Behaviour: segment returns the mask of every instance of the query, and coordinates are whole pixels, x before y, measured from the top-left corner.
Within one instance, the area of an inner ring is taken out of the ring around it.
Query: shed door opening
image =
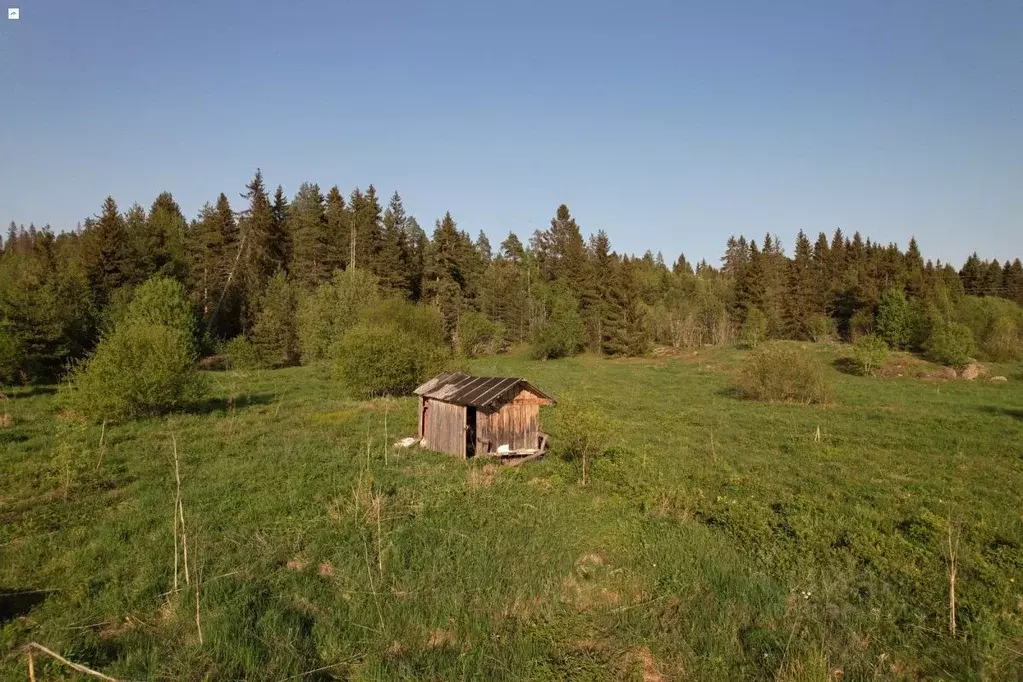
[[[466,459],[475,456],[476,442],[476,436],[477,408],[469,406],[466,409],[466,427],[465,431],[466,437],[465,453]]]

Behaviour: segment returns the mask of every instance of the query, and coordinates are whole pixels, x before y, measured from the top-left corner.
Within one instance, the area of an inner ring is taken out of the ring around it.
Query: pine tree
[[[317,184],[303,183],[294,198],[289,215],[293,253],[290,271],[292,280],[305,287],[313,287],[328,281],[331,275],[330,265],[325,258],[327,251],[327,224],[324,209],[324,199]]]
[[[525,250],[519,238],[511,231],[507,238],[500,244],[500,257],[514,263],[521,263],[525,256]]]
[[[481,230],[478,235],[475,244],[475,249],[484,265],[489,266],[493,258],[491,243],[485,233]]]

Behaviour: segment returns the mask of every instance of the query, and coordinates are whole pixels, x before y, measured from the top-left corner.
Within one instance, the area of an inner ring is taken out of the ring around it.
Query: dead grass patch
[[[335,570],[332,564],[328,561],[324,561],[319,564],[318,571],[318,575],[329,578],[334,576]]]
[[[647,646],[643,645],[638,647],[634,650],[634,655],[639,665],[643,682],[662,682],[664,679],[654,658],[650,650]]]
[[[431,649],[453,646],[456,640],[454,635],[451,631],[440,628],[436,628],[431,632],[426,646]]]
[[[293,571],[302,572],[308,567],[309,561],[302,557],[296,557],[286,562],[286,568]]]

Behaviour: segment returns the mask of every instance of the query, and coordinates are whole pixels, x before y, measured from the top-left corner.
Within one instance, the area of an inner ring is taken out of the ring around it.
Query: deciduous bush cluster
[[[434,308],[414,305],[399,299],[388,299],[362,310],[357,323],[346,332],[332,349],[334,376],[351,395],[362,397],[406,394],[429,377],[450,366],[452,358],[449,345],[445,341],[443,323],[439,311]]]
[[[859,375],[872,376],[883,367],[888,357],[889,351],[888,346],[884,339],[875,334],[868,334],[858,337],[853,343],[854,365]]]
[[[741,369],[739,385],[744,395],[753,399],[767,401],[792,401],[808,404],[829,402],[832,392],[832,380],[829,371],[815,353],[809,353],[794,346],[780,343],[771,343],[763,346],[748,356]]]
[[[177,281],[156,277],[140,287],[124,315],[114,328],[97,346],[93,354],[73,367],[61,388],[63,402],[72,411],[90,420],[119,419],[155,415],[178,409],[201,398],[205,391],[205,382],[195,368],[195,320],[193,311],[184,289]]]

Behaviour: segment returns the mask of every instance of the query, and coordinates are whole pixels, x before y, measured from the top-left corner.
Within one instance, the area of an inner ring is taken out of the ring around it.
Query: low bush
[[[765,314],[757,307],[752,307],[748,310],[746,318],[740,329],[739,335],[741,344],[749,348],[754,349],[758,347],[766,338],[768,329],[768,320]]]
[[[926,345],[926,355],[933,361],[941,364],[959,368],[966,366],[975,351],[975,345],[973,336],[968,326],[955,322],[941,321],[934,326]]]
[[[981,347],[986,357],[997,362],[1011,362],[1023,359],[1023,338],[1021,338],[1020,331],[1015,321],[1006,315],[996,319],[992,324]]]
[[[115,420],[161,414],[178,409],[201,398],[205,392],[205,383],[194,367],[192,348],[185,332],[166,325],[123,320],[112,333],[100,342],[92,356],[73,367],[61,389],[63,403],[72,411],[94,421],[105,419]]]
[[[353,396],[366,397],[381,395],[401,395],[406,394],[434,374],[442,370],[450,357],[450,351],[446,345],[427,342],[393,325],[369,323],[360,323],[347,332],[334,349],[334,376]]]
[[[0,328],[0,385],[14,383],[24,362],[25,354],[23,345],[16,336]]]
[[[269,281],[265,292],[261,298],[260,305],[252,331],[252,342],[258,352],[261,364],[272,368],[283,367],[297,364],[299,356],[299,344],[295,321],[295,297],[291,286],[286,279],[283,272],[278,271]]]
[[[239,335],[224,343],[221,353],[226,357],[228,369],[236,370],[245,370],[258,369],[265,366],[258,348],[243,335]]]
[[[808,321],[808,329],[810,337],[815,343],[826,341],[833,338],[837,335],[837,327],[834,319],[827,315],[821,314],[811,315]]]
[[[855,368],[860,375],[873,376],[887,361],[889,351],[888,346],[884,339],[875,334],[867,334],[856,339],[853,346]]]
[[[764,346],[749,355],[743,365],[740,377],[740,388],[744,395],[753,399],[767,401],[793,401],[807,404],[828,402],[832,392],[831,380],[827,369],[817,355],[790,345],[773,344]]]
[[[336,272],[332,280],[300,298],[297,305],[296,318],[296,328],[302,363],[306,364],[330,358],[332,345],[358,322],[363,310],[375,304],[379,299],[377,278],[364,270],[347,270]]]
[[[883,293],[878,304],[875,323],[875,331],[891,349],[904,349],[911,339],[911,308],[901,289],[891,289]]]
[[[504,327],[500,323],[492,322],[483,314],[474,311],[464,314],[459,321],[458,330],[458,346],[461,353],[467,357],[473,357],[479,355],[491,355],[501,352],[503,348]]]

